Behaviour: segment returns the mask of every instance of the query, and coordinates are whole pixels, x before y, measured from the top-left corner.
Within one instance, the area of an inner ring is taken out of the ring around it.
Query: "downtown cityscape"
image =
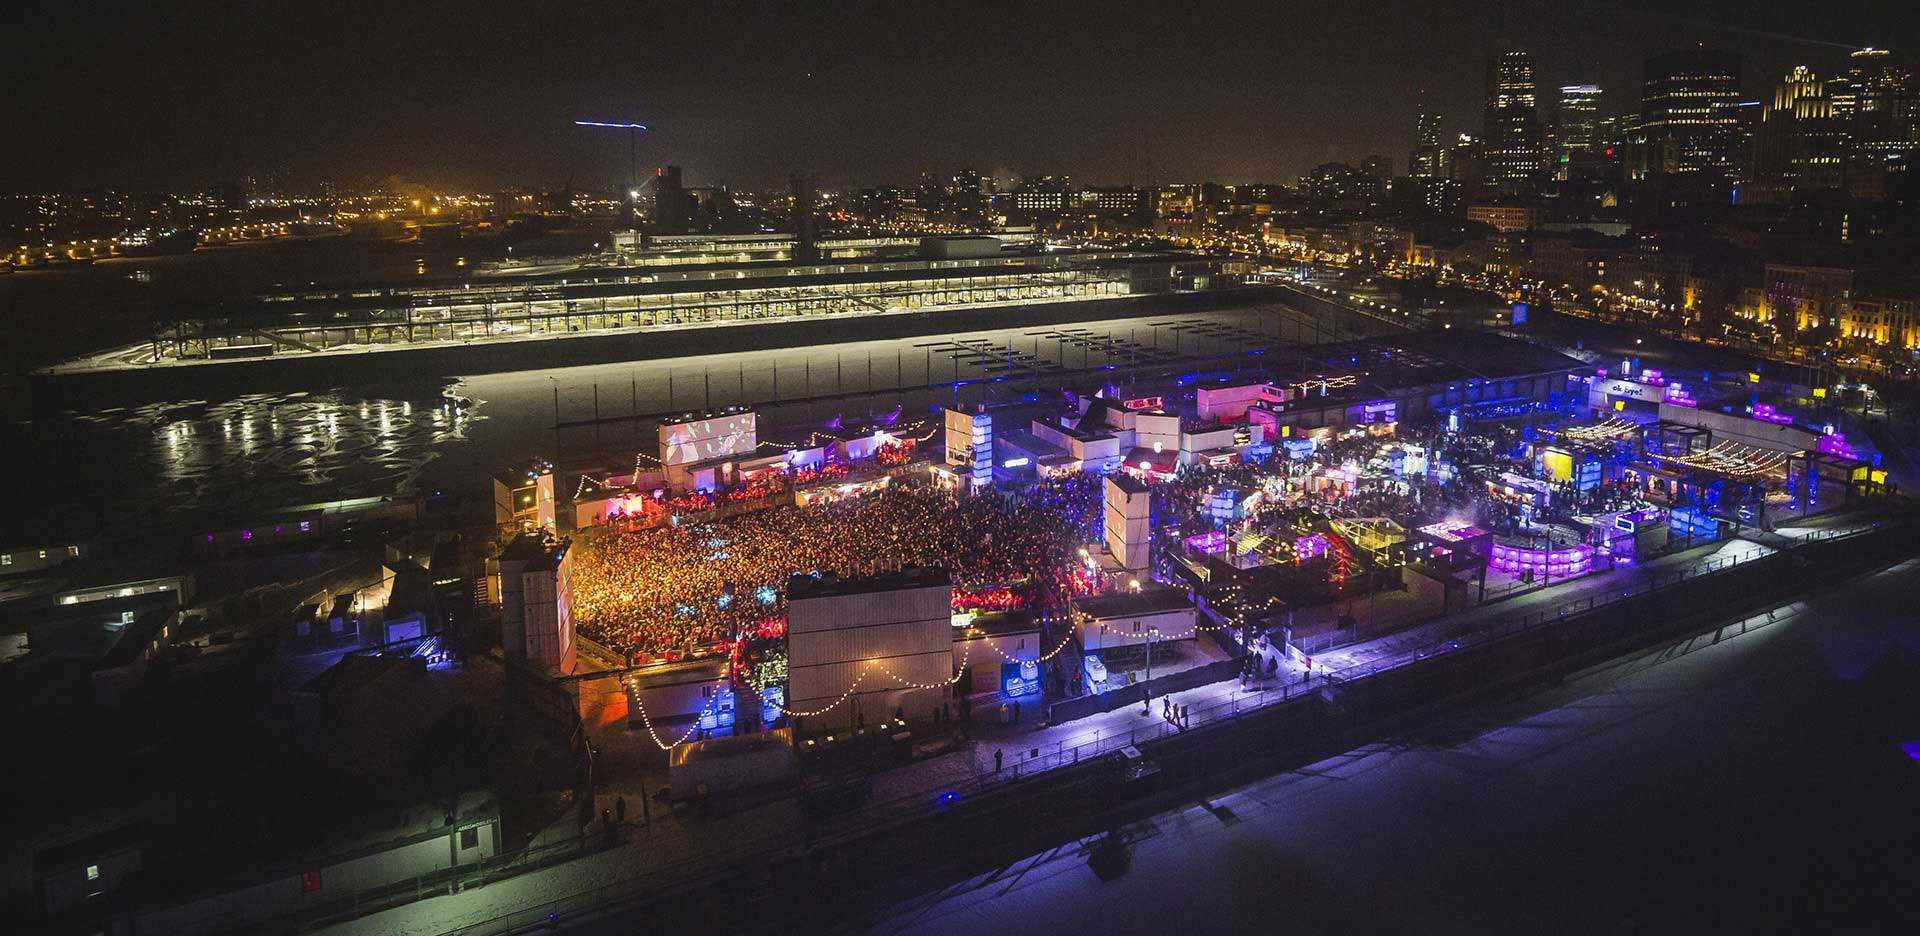
[[[139,12],[104,32],[80,12],[35,4],[17,24],[16,146],[0,157],[0,436],[12,506],[0,519],[0,695],[12,726],[5,903],[20,932],[341,934],[1166,932],[1178,928],[1393,932],[1910,932],[1920,917],[1920,511],[1920,29],[1875,5],[1461,4],[1420,8],[1042,6],[989,11],[887,4],[414,11]]]

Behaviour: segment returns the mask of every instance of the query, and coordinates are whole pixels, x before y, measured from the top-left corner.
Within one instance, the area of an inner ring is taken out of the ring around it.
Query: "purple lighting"
[[[1664,395],[1664,401],[1673,405],[1698,408],[1698,401],[1685,388],[1683,384],[1674,383],[1667,385]]]
[[[1772,404],[1758,403],[1750,407],[1750,413],[1755,419],[1778,425],[1786,425],[1791,424],[1795,421],[1791,415],[1780,414]]]
[[[1820,453],[1858,461],[1858,455],[1843,434],[1836,432],[1822,435],[1817,439],[1816,450]]]
[[[1562,549],[1545,550],[1494,544],[1490,566],[1496,570],[1517,576],[1531,570],[1536,576],[1550,579],[1577,576],[1591,571],[1593,548],[1584,544]]]
[[[1186,539],[1186,545],[1189,550],[1197,553],[1209,555],[1218,554],[1225,551],[1227,543],[1226,532],[1217,530],[1210,532],[1191,536]]]

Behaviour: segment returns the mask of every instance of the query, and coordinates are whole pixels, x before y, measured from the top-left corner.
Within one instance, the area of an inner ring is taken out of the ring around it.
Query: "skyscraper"
[[[1868,161],[1899,160],[1920,152],[1920,83],[1910,71],[1902,67],[1888,50],[1869,47],[1850,53],[1848,72],[1827,84],[1835,115],[1845,127],[1857,152]]]
[[[1846,136],[1824,82],[1807,66],[1797,66],[1781,79],[1763,110],[1754,148],[1754,162],[1749,177],[1764,183],[1786,183],[1799,188],[1837,188],[1842,183]]]
[[[1408,166],[1408,175],[1415,177],[1434,177],[1442,175],[1441,116],[1423,101],[1422,107],[1416,117],[1413,140]]]
[[[1555,127],[1557,154],[1554,177],[1561,180],[1585,176],[1593,163],[1592,156],[1598,141],[1596,132],[1601,91],[1595,84],[1563,85],[1559,90]]]
[[[1486,166],[1485,185],[1497,195],[1528,195],[1534,193],[1544,174],[1543,144],[1535,93],[1535,67],[1532,55],[1526,51],[1511,50],[1499,54],[1488,66],[1488,87],[1483,140]]]
[[[1739,110],[1741,59],[1737,53],[1700,48],[1666,53],[1649,58],[1645,64],[1640,123],[1635,138],[1637,157],[1634,162],[1636,174],[1667,173],[1730,173],[1742,146]]]

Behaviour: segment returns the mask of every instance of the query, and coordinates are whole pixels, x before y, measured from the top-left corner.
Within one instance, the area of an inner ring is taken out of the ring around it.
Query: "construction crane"
[[[637,139],[639,133],[651,131],[649,126],[640,123],[587,120],[574,120],[576,126],[597,129],[623,130],[627,132],[629,143],[629,178],[627,191],[630,216],[637,216],[639,191],[637,168]]]

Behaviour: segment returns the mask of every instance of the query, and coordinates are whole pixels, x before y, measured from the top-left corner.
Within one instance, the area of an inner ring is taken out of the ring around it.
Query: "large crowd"
[[[719,520],[612,530],[586,539],[578,546],[571,577],[573,616],[583,634],[640,660],[716,651],[768,618],[785,616],[785,585],[792,574],[831,573],[844,577],[876,574],[910,564],[944,566],[961,588],[1017,584],[1038,608],[1058,606],[1067,595],[1090,585],[1080,571],[1079,550],[1098,539],[1102,490],[1099,478],[1076,477],[1045,481],[1015,496],[991,492],[959,497],[921,481],[901,481],[864,496],[803,507],[780,506]]]

